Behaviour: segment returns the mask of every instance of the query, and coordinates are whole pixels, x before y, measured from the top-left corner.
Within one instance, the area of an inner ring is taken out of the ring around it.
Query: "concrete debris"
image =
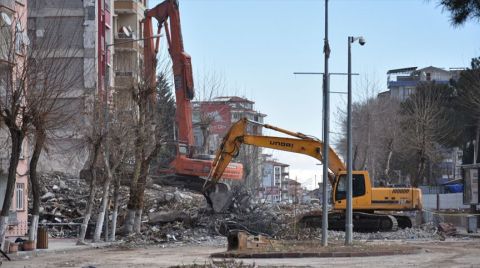
[[[269,238],[301,240],[314,239],[321,239],[321,229],[300,229],[297,223],[297,217],[304,213],[318,208],[318,204],[301,205],[297,204],[283,204],[263,202],[258,202],[250,198],[255,195],[244,188],[234,188],[233,202],[227,213],[215,214],[209,208],[203,195],[187,191],[179,188],[147,184],[145,195],[143,223],[141,233],[129,236],[123,239],[128,247],[140,247],[146,244],[155,244],[163,247],[185,244],[207,244],[215,246],[222,246],[226,244],[226,238],[232,230],[243,230],[253,235],[261,235]],[[40,223],[52,223],[63,224],[49,227],[49,234],[53,237],[76,237],[78,233],[78,223],[82,222],[89,189],[86,181],[70,176],[58,174],[45,174],[41,176],[42,204],[40,211]],[[354,240],[442,240],[447,236],[455,234],[455,228],[448,224],[425,223],[412,228],[402,229],[395,232],[367,233],[354,233]],[[128,187],[122,186],[120,190],[121,199],[117,227],[121,227],[126,216],[129,191]],[[328,231],[330,240],[345,240],[345,232]],[[94,211],[87,233],[94,228],[97,212]],[[101,192],[96,197],[96,202],[100,204]]]
[[[51,192],[49,192],[45,193],[45,194],[41,196],[41,201],[47,201],[53,199],[55,196],[55,194]]]
[[[152,224],[169,223],[173,222],[178,221],[186,223],[190,223],[192,221],[192,217],[186,213],[182,211],[165,211],[163,212],[158,212],[150,213],[149,216],[149,223]]]
[[[443,223],[439,223],[439,229],[443,234],[448,235],[455,235],[456,233],[456,229],[454,225],[450,223],[441,222]]]

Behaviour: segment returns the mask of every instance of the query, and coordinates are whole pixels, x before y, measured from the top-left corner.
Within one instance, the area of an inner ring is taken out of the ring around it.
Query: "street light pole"
[[[348,86],[347,121],[347,187],[346,210],[346,221],[345,228],[346,232],[345,243],[347,246],[352,244],[353,231],[352,206],[352,189],[353,191],[352,182],[352,99],[351,78],[352,74],[351,69],[351,44],[357,40],[359,40],[360,45],[364,46],[365,42],[364,37],[356,37],[348,36],[348,81],[347,88]]]

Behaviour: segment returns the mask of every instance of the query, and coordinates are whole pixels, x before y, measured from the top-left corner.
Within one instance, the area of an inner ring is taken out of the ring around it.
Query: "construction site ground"
[[[478,239],[448,239],[444,241],[393,241],[357,242],[355,248],[360,248],[364,245],[371,252],[382,247],[393,250],[399,248],[413,248],[418,249],[415,253],[404,255],[349,257],[338,257],[276,258],[257,258],[232,260],[219,258],[212,259],[211,254],[225,252],[226,244],[219,243],[215,245],[209,244],[188,245],[180,244],[153,245],[133,248],[120,244],[100,248],[84,247],[64,247],[64,251],[59,247],[52,245],[55,249],[32,254],[24,254],[13,256],[14,260],[10,262],[3,260],[1,267],[23,268],[64,267],[169,267],[328,267],[332,265],[339,267],[480,267],[480,244]],[[334,251],[335,247],[341,248],[344,252],[349,250],[336,241],[330,247],[327,251]],[[52,241],[52,244],[61,243]],[[218,265],[219,261],[223,265]]]

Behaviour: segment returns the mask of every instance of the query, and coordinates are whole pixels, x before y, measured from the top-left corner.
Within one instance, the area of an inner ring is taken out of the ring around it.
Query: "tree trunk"
[[[101,233],[102,233],[105,216],[108,204],[109,196],[109,186],[110,182],[107,178],[103,186],[103,192],[102,201],[97,218],[93,240],[93,242],[99,242],[101,239]]]
[[[0,249],[4,251],[7,251],[6,246],[4,242],[4,239],[6,234],[6,230],[8,223],[8,216],[0,216],[0,239],[3,239],[1,240],[0,241]]]
[[[78,239],[77,244],[82,245],[80,244],[85,244],[85,237],[89,221],[91,217],[92,210],[93,208],[96,191],[96,181],[97,173],[96,175],[95,165],[97,160],[102,139],[98,138],[93,145],[93,155],[92,160],[89,165],[90,176],[90,189],[89,196],[83,222],[82,222]]]
[[[423,152],[418,152],[419,156],[419,158],[417,168],[416,177],[413,181],[413,187],[418,187],[419,183],[424,181],[425,162],[425,159]]]
[[[142,164],[144,157],[144,150],[145,142],[143,138],[143,134],[144,132],[142,128],[140,128],[137,133],[135,144],[135,165],[133,177],[131,182],[130,191],[129,201],[127,206],[128,212],[126,220],[124,224],[124,229],[123,234],[128,235],[132,233],[134,229],[134,224],[136,216],[136,211],[139,207],[138,202],[138,186],[141,175],[142,169]]]
[[[131,208],[128,208],[128,210],[126,218],[124,224],[124,235],[128,235],[132,233],[133,231],[135,217],[136,213],[135,209]]]
[[[37,214],[32,214],[32,219],[29,228],[29,240],[34,241],[35,241],[36,244],[37,238],[38,227],[39,221],[39,215]]]
[[[88,226],[89,220],[90,220],[93,207],[94,203],[94,200],[96,192],[96,186],[95,188],[96,180],[96,171],[92,170],[92,175],[90,189],[89,198],[87,202],[86,213],[85,211],[84,219],[81,225],[80,232],[77,243],[79,245],[85,244],[85,238]]]
[[[141,233],[141,227],[142,215],[143,209],[139,208],[135,210],[135,217],[134,221],[133,232],[139,234]]]
[[[392,148],[393,140],[390,140],[387,147],[388,149],[387,157],[384,172],[384,178],[386,183],[387,181],[388,179],[389,181],[389,177],[390,169],[391,159],[393,155],[393,150]]]
[[[109,194],[109,190],[110,184],[113,178],[113,175],[110,166],[108,156],[105,152],[103,157],[105,168],[107,172],[107,177],[105,180],[103,187],[103,192],[102,201],[99,213],[98,214],[93,242],[98,242],[101,238],[101,234],[108,204]]]
[[[40,155],[45,142],[46,136],[45,132],[41,130],[37,130],[35,133],[35,144],[33,152],[31,157],[29,169],[30,180],[33,199],[32,210],[32,219],[29,230],[29,240],[33,241],[37,241],[38,222],[39,218],[40,198],[40,187],[37,174],[37,167]]]
[[[142,215],[144,204],[144,195],[146,186],[146,182],[148,170],[150,160],[150,156],[149,158],[142,160],[141,164],[140,173],[140,177],[137,186],[135,214],[134,226],[134,230],[132,230],[136,233],[140,233],[141,231],[141,227]]]
[[[8,171],[7,184],[2,209],[0,215],[0,244],[4,245],[6,230],[8,223],[8,219],[12,202],[15,187],[16,183],[17,173],[17,166],[18,166],[22,143],[24,138],[24,133],[20,130],[15,129],[9,127],[11,138],[12,143],[10,159]]]
[[[139,167],[137,172],[137,167],[136,170],[134,174],[134,178],[130,187],[130,192],[129,201],[127,206],[128,210],[127,216],[124,225],[124,229],[123,234],[128,235],[132,233],[134,228],[134,224],[136,216],[136,211],[138,207],[138,196],[137,198],[138,192],[138,179],[135,179],[135,177],[138,178],[140,173],[140,169]],[[140,166],[140,163],[137,165],[136,166]]]
[[[112,214],[111,232],[110,235],[110,241],[115,241],[117,221],[119,207],[120,199],[120,180],[118,177],[115,181],[114,194],[113,193],[114,206]]]

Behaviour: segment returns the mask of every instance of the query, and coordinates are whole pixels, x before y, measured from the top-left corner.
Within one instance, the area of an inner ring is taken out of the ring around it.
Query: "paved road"
[[[22,260],[18,260],[10,263],[4,261],[2,267],[24,268],[63,267],[112,267],[116,268],[125,267],[168,267],[173,265],[200,264],[211,263],[210,253],[225,251],[225,247],[199,246],[184,246],[172,248],[138,248],[134,249],[116,248],[90,249],[50,253]],[[408,243],[423,248],[420,254],[373,257],[339,258],[313,258],[291,259],[243,259],[243,263],[254,263],[261,267],[329,267],[333,266],[338,267],[480,267],[480,244],[478,239],[463,241],[410,242]]]

